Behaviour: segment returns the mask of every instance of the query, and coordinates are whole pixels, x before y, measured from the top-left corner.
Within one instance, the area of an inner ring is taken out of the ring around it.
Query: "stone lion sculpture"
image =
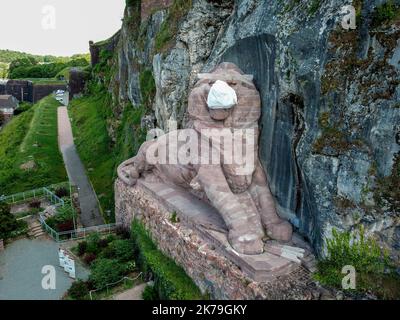
[[[264,249],[265,236],[275,240],[286,242],[290,241],[292,237],[292,225],[277,215],[273,197],[269,189],[266,176],[258,158],[258,122],[261,115],[261,101],[260,96],[252,80],[252,76],[246,75],[235,65],[231,63],[222,63],[209,74],[199,74],[199,80],[193,89],[189,97],[188,110],[189,119],[187,129],[193,130],[200,140],[209,138],[203,133],[205,129],[227,129],[231,131],[245,129],[252,129],[256,133],[254,137],[254,166],[247,172],[237,173],[240,166],[235,163],[225,163],[224,146],[212,148],[221,154],[221,161],[217,163],[200,163],[196,162],[182,163],[149,163],[148,158],[149,150],[160,149],[170,147],[172,134],[176,136],[177,132],[171,132],[154,140],[145,142],[136,156],[122,163],[118,168],[118,177],[129,186],[133,186],[144,173],[150,172],[166,183],[177,185],[184,188],[203,192],[206,198],[220,213],[228,228],[228,240],[234,250],[240,253],[250,255],[261,254]],[[210,91],[217,81],[222,81],[236,92],[237,102],[234,106],[225,108],[208,105]],[[203,149],[197,146],[193,146],[202,157]],[[181,147],[185,142],[178,142],[176,147]],[[245,145],[245,138],[240,141]]]

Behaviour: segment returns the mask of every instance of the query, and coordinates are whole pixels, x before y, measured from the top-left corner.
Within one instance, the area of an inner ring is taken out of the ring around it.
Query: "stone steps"
[[[29,236],[35,238],[35,239],[43,236],[45,233],[42,228],[42,227],[39,222],[35,222],[30,225],[30,227],[28,233]]]

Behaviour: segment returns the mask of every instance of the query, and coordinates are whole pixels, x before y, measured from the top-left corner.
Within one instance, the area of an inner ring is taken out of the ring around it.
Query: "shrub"
[[[78,300],[82,300],[89,294],[89,290],[87,285],[84,281],[80,280],[74,282],[73,283],[67,293],[72,299]]]
[[[91,274],[89,278],[94,284],[97,289],[101,289],[105,288],[107,284],[110,284],[121,280],[126,270],[125,266],[120,263],[116,260],[101,258],[95,261],[91,267]]]
[[[6,239],[10,237],[12,232],[18,229],[19,225],[15,217],[10,211],[10,206],[4,202],[0,202],[0,239]]]
[[[93,253],[85,253],[83,258],[84,262],[88,265],[90,265],[96,260],[97,256]]]
[[[85,241],[83,241],[78,243],[77,250],[78,256],[83,256],[85,254],[87,247],[87,242]]]
[[[152,301],[156,300],[160,300],[157,291],[153,285],[147,285],[144,290],[142,294],[142,299],[145,300]]]
[[[17,220],[17,228],[9,233],[9,238],[13,238],[26,234],[28,230],[28,224],[27,222],[23,220],[19,220],[18,222]]]
[[[106,238],[108,243],[110,243],[114,241],[115,239],[116,241],[116,239],[115,235],[111,234],[109,234]]]
[[[98,243],[99,248],[105,248],[107,247],[109,242],[108,241],[107,239],[103,239],[103,238],[99,240]]]
[[[55,191],[56,196],[60,198],[67,197],[69,196],[69,193],[67,189],[63,187],[59,187],[61,188],[57,188]]]
[[[34,209],[40,209],[41,203],[41,201],[39,200],[34,200],[29,203],[29,208]]]
[[[59,232],[65,231],[69,231],[74,229],[74,220],[73,215],[74,213],[72,208],[70,204],[68,204],[64,207],[62,207],[57,210],[57,214],[54,216],[50,217],[46,219],[46,223],[52,228]]]
[[[148,276],[152,275],[154,279],[154,286],[161,300],[186,300],[203,299],[205,298],[192,280],[185,272],[182,268],[177,265],[173,260],[167,257],[157,249],[150,236],[142,224],[135,220],[132,224],[132,235],[134,247],[135,259],[142,272]]]
[[[123,239],[130,239],[130,235],[129,231],[125,228],[121,226],[119,226],[118,228],[117,226],[116,232],[117,236],[121,237]]]
[[[128,240],[116,240],[110,244],[110,246],[114,252],[115,258],[123,262],[126,262],[133,259],[134,257],[133,250],[133,245],[132,241]]]
[[[14,116],[16,116],[24,112],[29,110],[33,105],[33,104],[26,102],[22,102],[20,103],[18,108],[14,110]]]
[[[352,233],[348,232],[339,232],[334,229],[332,239],[327,240],[327,249],[328,253],[326,258],[318,262],[318,271],[315,275],[316,279],[325,285],[337,288],[341,288],[343,279],[342,268],[345,266],[350,265],[354,267],[357,273],[356,278],[356,292],[362,292],[371,291],[380,297],[391,298],[400,297],[400,286],[399,277],[395,275],[394,267],[390,261],[388,253],[381,249],[373,238],[366,238],[364,229],[360,228],[357,232]],[[387,289],[384,284],[391,281],[391,287]]]
[[[110,246],[106,247],[103,251],[102,250],[101,257],[109,259],[113,259],[116,258],[115,250]]]
[[[62,232],[74,230],[74,223],[72,219],[60,223],[56,225],[56,229],[58,232]]]
[[[101,238],[100,237],[98,233],[91,233],[87,238],[87,250],[85,250],[89,253],[92,253],[97,255],[100,251],[99,243]]]

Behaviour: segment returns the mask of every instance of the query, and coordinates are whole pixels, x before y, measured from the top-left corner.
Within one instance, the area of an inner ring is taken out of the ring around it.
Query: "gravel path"
[[[58,107],[58,116],[59,146],[63,156],[64,161],[70,181],[79,188],[79,200],[81,211],[81,222],[84,227],[96,226],[97,225],[102,225],[104,222],[99,209],[96,195],[86,174],[84,166],[79,157],[78,153],[74,144],[71,124],[68,115],[67,107]]]
[[[23,239],[14,242],[7,246],[5,251],[0,253],[0,300],[59,300],[69,288],[73,282],[59,265],[58,258],[58,251],[59,245],[51,240],[46,239],[38,240],[40,239],[33,240]],[[56,273],[56,290],[47,290],[43,289],[41,284],[43,278],[42,267],[46,265],[54,266]],[[89,272],[76,262],[76,276],[81,279],[87,279]]]

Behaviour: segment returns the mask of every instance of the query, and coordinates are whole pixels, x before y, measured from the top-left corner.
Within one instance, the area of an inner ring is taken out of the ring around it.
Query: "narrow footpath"
[[[71,125],[68,113],[67,107],[58,107],[58,133],[59,147],[62,154],[68,175],[72,184],[78,187],[79,200],[81,211],[80,219],[83,226],[88,227],[105,224],[100,212],[96,195],[88,178],[83,164],[80,159],[74,143]]]

